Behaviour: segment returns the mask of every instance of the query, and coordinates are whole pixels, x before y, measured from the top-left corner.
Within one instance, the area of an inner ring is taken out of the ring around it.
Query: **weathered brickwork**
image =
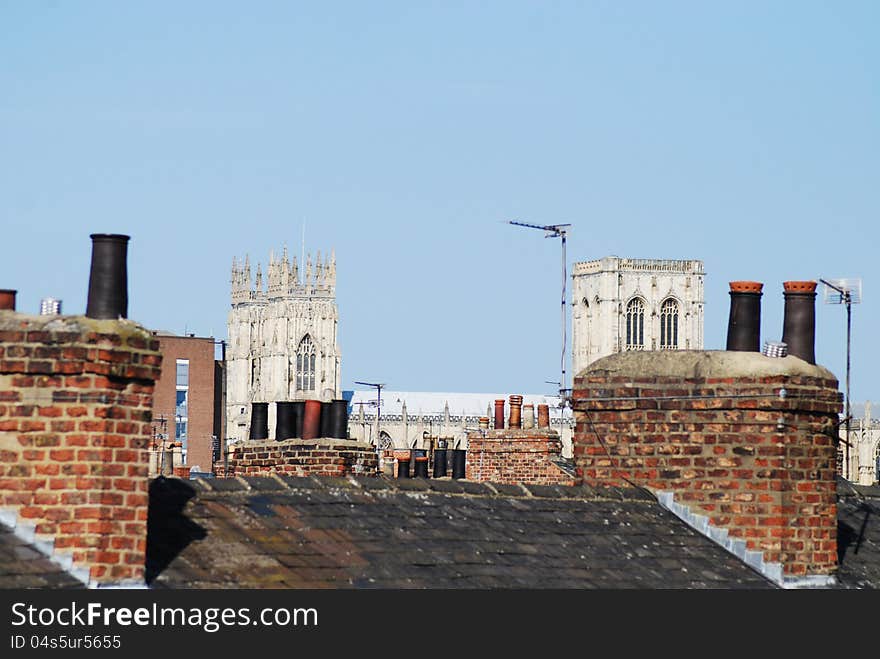
[[[471,431],[468,435],[466,466],[466,479],[475,481],[508,484],[546,484],[573,485],[576,480],[553,461],[561,459],[562,444],[557,431],[536,428],[524,430],[511,429]]]
[[[364,443],[335,439],[319,439],[311,440],[289,439],[281,441],[244,441],[233,445],[230,452],[227,475],[231,477],[276,473],[294,476],[307,476],[312,475],[340,477],[349,474],[378,475],[378,459],[375,447]]]
[[[624,485],[631,483],[674,492],[676,500],[709,517],[711,524],[728,529],[730,536],[745,539],[749,548],[762,551],[766,561],[780,562],[786,575],[829,574],[836,568],[835,439],[841,400],[837,381],[829,372],[791,357],[773,360],[754,353],[720,353],[727,364],[714,365],[712,353],[696,368],[675,368],[675,360],[693,362],[694,354],[678,357],[667,355],[653,363],[650,354],[628,358],[629,364],[611,356],[584,370],[574,382],[575,431],[574,456],[577,471],[587,485]],[[795,374],[779,373],[781,365],[795,359]]]
[[[55,552],[70,553],[75,567],[89,567],[91,579],[97,582],[143,581],[147,511],[147,445],[151,434],[150,413],[154,385],[162,360],[148,331],[129,321],[98,321],[82,317],[34,316],[0,311],[0,506],[14,510],[22,521],[35,525],[37,537],[54,540]]]

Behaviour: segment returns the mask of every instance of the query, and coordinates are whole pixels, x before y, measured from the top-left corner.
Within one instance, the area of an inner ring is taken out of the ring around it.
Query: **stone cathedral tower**
[[[314,263],[310,254],[302,265],[289,258],[286,246],[279,261],[270,253],[265,288],[260,264],[253,280],[249,258],[242,263],[234,259],[232,264],[231,309],[228,319],[227,380],[227,437],[230,442],[249,437],[251,402],[269,402],[269,437],[275,437],[275,402],[314,399],[326,401],[341,398],[340,350],[337,344],[338,311],[335,298],[336,270],[335,253],[323,260],[319,251]]]
[[[612,257],[591,261],[575,263],[573,274],[572,312],[573,342],[572,364],[574,376],[601,357],[628,350],[703,350],[704,283],[705,273],[702,260],[637,259]]]

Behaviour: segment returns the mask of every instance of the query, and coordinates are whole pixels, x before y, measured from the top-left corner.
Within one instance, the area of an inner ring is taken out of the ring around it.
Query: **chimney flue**
[[[9,289],[0,289],[0,310],[8,310],[15,311],[16,307],[16,298],[17,290]]]
[[[335,399],[330,402],[329,406],[322,408],[322,414],[327,414],[328,418],[327,425],[328,432],[327,437],[339,439],[348,439],[348,404],[346,400],[342,399]]]
[[[494,424],[494,429],[504,429],[504,413],[505,399],[495,399]]]
[[[252,403],[251,423],[249,438],[252,440],[257,440],[268,439],[268,403],[258,403]]]
[[[280,441],[296,437],[295,430],[295,414],[294,403],[290,402],[276,402],[276,430],[275,437],[276,441]]]
[[[319,437],[324,438],[331,437],[330,431],[331,413],[331,401],[321,401],[321,412],[319,432]]]
[[[811,364],[815,364],[815,311],[816,281],[788,281],[784,284],[784,324],[782,341],[787,344],[788,354],[796,356]]]
[[[428,478],[428,459],[427,450],[423,449],[415,449],[415,453],[414,457],[415,461],[413,477]]]
[[[730,351],[741,351],[760,352],[760,334],[762,283],[749,281],[735,281],[729,283],[731,300],[726,349]]]
[[[322,405],[320,400],[305,400],[304,413],[302,432],[302,439],[307,440],[318,438],[320,434],[321,422]]]
[[[293,422],[294,426],[293,435],[294,438],[301,438],[303,430],[303,423],[305,412],[305,401],[295,401],[290,404],[293,410]]]
[[[535,427],[535,421],[534,404],[524,404],[522,407],[522,425],[523,429],[531,429]]]
[[[545,404],[539,404],[537,414],[537,424],[538,428],[548,428],[550,424],[549,421],[549,405]]]
[[[523,396],[521,395],[509,395],[510,411],[508,427],[518,429],[522,428],[521,415]]]
[[[466,449],[455,449],[451,452],[453,453],[452,476],[453,479],[461,479],[465,477],[466,469]]]
[[[436,448],[433,455],[434,459],[433,468],[433,474],[434,478],[446,477],[447,473],[447,467],[448,463],[447,458],[447,454],[448,448]]]
[[[410,463],[412,456],[410,450],[395,450],[393,454],[397,464],[397,479],[409,478],[411,477],[410,470]]]
[[[92,255],[86,316],[95,319],[111,319],[126,318],[128,306],[127,281],[127,247],[130,236],[115,234],[91,234],[92,244]]]

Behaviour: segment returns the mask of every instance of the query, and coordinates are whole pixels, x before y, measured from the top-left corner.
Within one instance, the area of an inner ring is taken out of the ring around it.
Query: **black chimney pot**
[[[86,316],[95,319],[111,319],[126,318],[128,309],[127,276],[127,247],[130,236],[115,234],[91,234],[92,246],[92,254]]]
[[[256,440],[268,439],[268,403],[252,403],[252,408],[250,432],[249,439]]]
[[[453,455],[452,476],[453,479],[460,479],[465,477],[466,469],[466,449],[455,449],[452,451]]]
[[[276,442],[295,437],[295,412],[294,403],[290,402],[276,402],[276,431],[275,436]]]
[[[784,324],[782,341],[787,344],[788,354],[796,356],[811,364],[815,364],[815,313],[816,281],[786,281],[784,285]]]
[[[435,449],[434,454],[433,475],[435,478],[444,477],[447,475],[447,449]]]
[[[760,352],[761,297],[763,284],[759,282],[741,281],[729,282],[731,300],[726,349],[730,351],[741,351]]]

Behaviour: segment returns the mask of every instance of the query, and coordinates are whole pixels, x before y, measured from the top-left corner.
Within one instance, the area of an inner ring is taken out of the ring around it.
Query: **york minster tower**
[[[280,260],[270,253],[265,285],[260,264],[253,279],[248,256],[243,263],[233,259],[231,286],[231,308],[228,318],[227,383],[227,439],[231,441],[248,438],[252,402],[269,402],[269,434],[275,436],[275,402],[314,399],[325,401],[341,398],[340,350],[337,344],[338,311],[335,298],[336,266],[334,253],[323,261],[319,251],[315,260],[309,254],[301,265],[290,259],[285,246]]]
[[[705,273],[702,260],[637,259],[612,257],[575,264],[573,273],[572,314],[573,342],[572,367],[575,376],[587,366],[601,357],[628,350],[703,350],[704,281]]]

